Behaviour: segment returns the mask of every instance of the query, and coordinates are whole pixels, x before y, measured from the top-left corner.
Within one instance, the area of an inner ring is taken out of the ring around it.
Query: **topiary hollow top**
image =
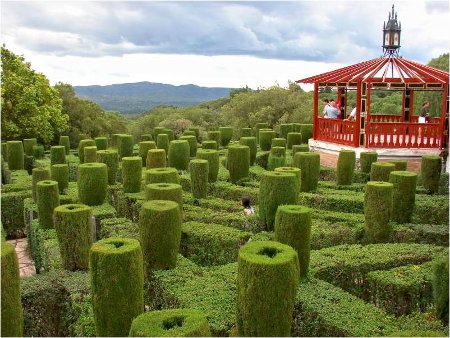
[[[385,187],[385,188],[389,187],[393,187],[393,184],[388,182],[378,181],[369,181],[368,183],[367,181],[367,186],[380,187]]]
[[[133,156],[131,157],[124,157],[122,158],[122,162],[137,162],[141,163],[142,162],[142,158],[139,156]]]
[[[392,171],[390,174],[392,175],[408,177],[413,177],[417,176],[417,173],[412,172],[408,171]]]
[[[196,164],[208,164],[209,162],[207,160],[203,159],[193,159],[189,162]]]
[[[296,251],[288,245],[273,241],[258,241],[256,242],[250,242],[242,247],[239,251],[239,259],[242,259],[252,264],[271,265],[279,265],[286,264],[293,261],[298,259]]]
[[[75,213],[85,211],[90,211],[91,209],[92,208],[84,204],[66,204],[56,207],[54,210],[55,214],[56,212],[67,213]]]
[[[37,182],[37,186],[45,186],[58,185],[58,182],[57,181],[49,180],[44,180]]]
[[[197,155],[200,154],[213,154],[218,153],[218,151],[213,149],[200,149],[197,151]]]
[[[151,201],[147,201],[143,203],[142,208],[143,209],[155,211],[161,211],[159,212],[168,211],[174,209],[174,208],[179,209],[179,204],[173,201],[165,200],[153,200]]]
[[[282,177],[287,177],[292,176],[290,177],[295,177],[295,174],[291,172],[277,171],[268,171],[263,173],[264,176],[275,177],[284,176]]]
[[[395,165],[393,163],[385,162],[375,162],[371,164],[375,166],[386,167],[394,167],[395,169]]]
[[[297,214],[295,215],[302,214],[306,214],[311,213],[311,209],[307,207],[299,205],[282,205],[278,207],[277,212],[278,212],[282,211],[283,213],[290,214]]]
[[[94,162],[90,163],[84,163],[79,165],[79,169],[86,168],[102,168],[106,167],[106,164],[102,163],[99,163]]]
[[[146,172],[151,173],[155,172],[156,173],[174,173],[172,172],[178,173],[178,170],[176,168],[170,167],[165,167],[163,168],[157,168],[147,169]]]
[[[149,189],[162,190],[169,190],[180,189],[181,187],[181,185],[180,184],[172,183],[151,183],[146,185]]]
[[[91,250],[93,252],[110,255],[113,254],[122,254],[135,251],[138,248],[140,251],[140,244],[138,240],[128,238],[110,237],[112,238],[107,238],[99,241],[92,245]]]

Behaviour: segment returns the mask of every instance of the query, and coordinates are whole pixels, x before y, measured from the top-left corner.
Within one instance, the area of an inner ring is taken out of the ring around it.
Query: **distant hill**
[[[73,86],[77,96],[98,103],[103,109],[107,110],[118,111],[124,114],[133,114],[147,111],[156,106],[163,105],[188,106],[229,96],[231,88],[207,87],[200,87],[192,84],[176,86],[167,84],[144,82],[132,83],[117,84],[102,86],[97,85],[85,86]]]

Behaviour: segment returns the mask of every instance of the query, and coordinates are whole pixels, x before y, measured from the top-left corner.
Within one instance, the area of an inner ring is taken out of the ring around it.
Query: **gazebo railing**
[[[371,114],[369,119],[371,120],[368,122],[404,122],[403,120],[403,116],[396,115],[378,114]],[[430,117],[429,120],[430,123],[438,123],[442,120],[441,119],[440,117]],[[409,122],[417,123],[418,121],[418,116],[411,116]]]
[[[318,117],[317,139],[319,140],[331,142],[348,145],[354,145],[355,123],[338,119],[332,119]]]

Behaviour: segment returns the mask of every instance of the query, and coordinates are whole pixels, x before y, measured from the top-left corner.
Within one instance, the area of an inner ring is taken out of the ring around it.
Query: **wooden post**
[[[359,147],[360,137],[360,131],[361,115],[360,117],[361,111],[361,82],[357,82],[356,106],[355,129],[354,130],[354,145],[355,147]]]
[[[448,122],[449,108],[449,87],[447,83],[446,82],[443,86],[442,102],[441,111],[441,118],[440,129],[441,137],[440,148],[443,149],[446,145],[447,147],[448,140],[449,134],[448,136],[449,128]]]
[[[314,96],[313,100],[314,102],[313,121],[313,139],[316,140],[319,133],[318,132],[319,125],[318,120],[318,95],[319,87],[318,82],[315,82],[314,87]]]

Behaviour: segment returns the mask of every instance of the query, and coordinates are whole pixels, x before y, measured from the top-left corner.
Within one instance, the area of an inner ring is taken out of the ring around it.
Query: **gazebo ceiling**
[[[296,81],[298,83],[319,83],[319,86],[356,86],[357,82],[373,83],[376,87],[405,87],[406,83],[410,87],[435,89],[442,88],[442,84],[449,83],[449,73],[429,66],[424,65],[396,56],[386,56],[370,60],[321,74]]]

